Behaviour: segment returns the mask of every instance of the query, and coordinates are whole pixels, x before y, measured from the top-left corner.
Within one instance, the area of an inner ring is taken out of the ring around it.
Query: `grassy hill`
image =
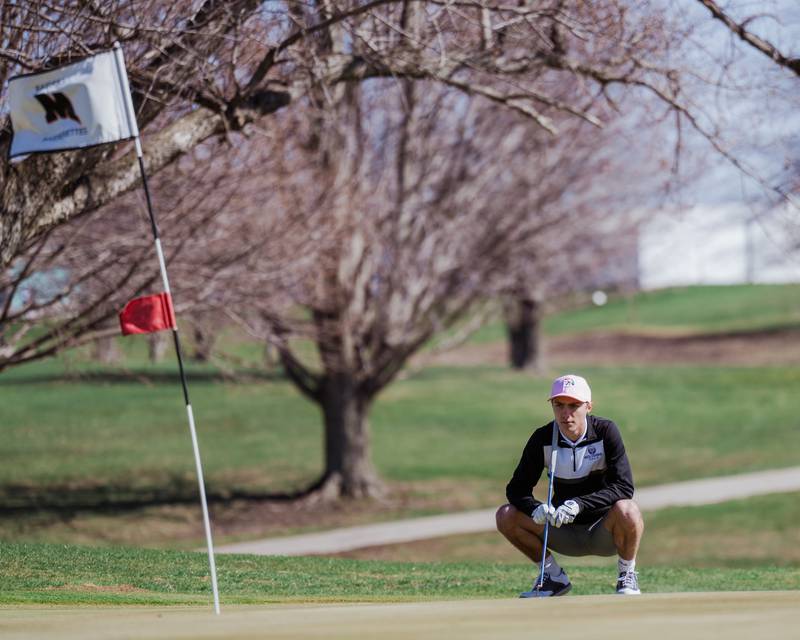
[[[134,378],[124,381],[82,380],[31,382],[19,377],[0,381],[0,402],[4,407],[3,436],[6,443],[0,468],[0,506],[24,505],[33,496],[65,504],[91,503],[93,498],[109,500],[195,495],[193,463],[179,388],[172,382]],[[798,436],[795,403],[800,371],[792,368],[609,367],[583,370],[595,386],[595,414],[614,418],[622,428],[639,485],[646,485],[799,463]],[[549,379],[518,375],[503,368],[431,368],[391,386],[379,399],[371,416],[375,464],[390,481],[415,483],[472,479],[493,486],[496,502],[530,432],[551,418],[545,399]],[[194,380],[194,408],[210,492],[220,494],[231,490],[276,491],[300,488],[321,471],[322,436],[319,412],[282,379],[237,384],[208,380]]]
[[[122,343],[128,358],[118,367],[100,367],[78,352],[0,373],[0,435],[0,554],[3,569],[0,602],[206,604],[210,597],[205,554],[123,548],[119,543],[195,547],[201,544],[193,459],[174,362],[147,364],[143,341]],[[537,376],[515,373],[501,366],[431,366],[393,384],[380,396],[370,416],[374,462],[392,490],[393,503],[289,513],[283,522],[271,511],[254,512],[249,504],[240,507],[239,521],[252,525],[246,534],[232,526],[225,511],[217,542],[262,531],[283,532],[394,517],[500,504],[509,475],[531,430],[549,420],[546,392],[552,372]],[[615,418],[623,432],[638,486],[745,471],[800,464],[796,390],[800,385],[800,369],[793,366],[663,366],[648,361],[635,366],[587,366],[575,363],[594,386],[596,414]],[[397,600],[463,597],[506,597],[530,583],[530,569],[495,534],[426,544],[427,552],[407,562],[312,558],[220,557],[220,582],[224,602]],[[253,369],[239,381],[225,376],[213,365],[189,365],[190,384],[209,493],[220,498],[235,492],[279,492],[301,488],[321,471],[322,435],[320,413],[275,372]],[[642,580],[648,591],[800,588],[795,529],[797,496],[785,494],[694,509],[672,509],[648,515],[648,536],[642,551]],[[799,326],[797,285],[777,287],[711,287],[654,292],[563,312],[546,320],[549,335],[596,330],[655,333],[757,331]],[[571,571],[576,593],[608,593],[612,578],[606,565],[575,563]],[[189,499],[190,506],[131,510],[75,511],[75,504],[145,502],[155,499]],[[502,341],[502,328],[497,324],[480,331],[474,341]],[[81,541],[106,549],[59,544],[25,544],[23,540]],[[226,339],[240,355],[258,351],[229,334]],[[39,502],[66,508],[52,511],[13,511]],[[464,558],[456,563],[429,562],[441,558]]]
[[[760,331],[784,328],[800,328],[800,284],[780,285],[741,285],[684,287],[642,292],[631,295],[612,294],[604,306],[595,306],[588,300],[588,296],[580,296],[569,302],[571,308],[550,314],[544,319],[543,328],[546,335],[557,335],[595,331],[607,331],[679,334]],[[490,342],[504,339],[504,326],[497,321],[481,329],[471,339],[476,342]],[[565,303],[557,299],[545,302],[551,306]]]

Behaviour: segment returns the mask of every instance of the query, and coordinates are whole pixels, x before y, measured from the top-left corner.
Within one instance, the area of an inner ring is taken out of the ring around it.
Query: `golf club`
[[[548,478],[549,478],[547,499],[548,513],[552,503],[553,483],[555,466],[557,461],[558,441],[558,428],[555,420],[553,423],[553,433],[551,450],[550,463],[548,470]],[[537,589],[541,589],[543,585],[545,570],[545,561],[547,552],[549,529],[550,521],[548,517],[545,521],[540,577],[538,582]]]

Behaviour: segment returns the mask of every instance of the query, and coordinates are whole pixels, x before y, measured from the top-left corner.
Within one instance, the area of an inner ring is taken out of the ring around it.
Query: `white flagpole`
[[[173,330],[173,335],[188,419],[195,460],[206,537],[215,613],[220,615],[220,608],[215,559],[202,467],[193,413],[190,401],[178,334],[177,325]],[[131,132],[133,133],[137,157],[141,173],[156,251],[165,292],[170,295],[170,289],[164,257],[150,196],[144,164],[139,132],[134,110],[121,47],[117,41],[114,46],[117,74],[126,105],[126,114]]]

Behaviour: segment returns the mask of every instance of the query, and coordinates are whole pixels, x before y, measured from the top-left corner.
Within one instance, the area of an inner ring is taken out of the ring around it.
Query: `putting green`
[[[639,637],[651,640],[680,638],[684,640],[775,638],[797,637],[797,613],[800,609],[800,592],[715,592],[643,595],[639,597],[587,596],[537,600],[472,600],[394,604],[280,605],[223,607],[222,615],[216,618],[211,611],[197,608],[90,608],[27,606],[0,608],[0,636],[5,640],[27,638],[48,639],[208,639],[244,640],[267,638],[299,639],[303,638],[350,639],[358,637],[428,639],[454,638],[460,640],[474,639],[551,637],[566,640]]]

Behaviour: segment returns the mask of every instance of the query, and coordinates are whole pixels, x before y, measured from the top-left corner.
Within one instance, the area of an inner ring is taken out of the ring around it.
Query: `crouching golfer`
[[[497,528],[514,546],[540,567],[532,588],[520,597],[560,596],[572,588],[568,577],[551,553],[551,549],[566,556],[598,555],[605,556],[619,555],[617,589],[618,594],[635,595],[640,593],[634,564],[644,527],[643,520],[637,505],[632,499],[634,491],[631,469],[619,431],[613,421],[588,414],[592,408],[590,387],[584,378],[574,375],[565,375],[554,380],[549,399],[556,420],[536,430],[526,444],[520,461],[506,490],[508,502],[496,512]],[[539,480],[544,468],[550,466],[553,443],[557,443],[552,505],[533,499],[532,490]],[[547,557],[543,559],[543,543],[546,521],[549,525]]]

